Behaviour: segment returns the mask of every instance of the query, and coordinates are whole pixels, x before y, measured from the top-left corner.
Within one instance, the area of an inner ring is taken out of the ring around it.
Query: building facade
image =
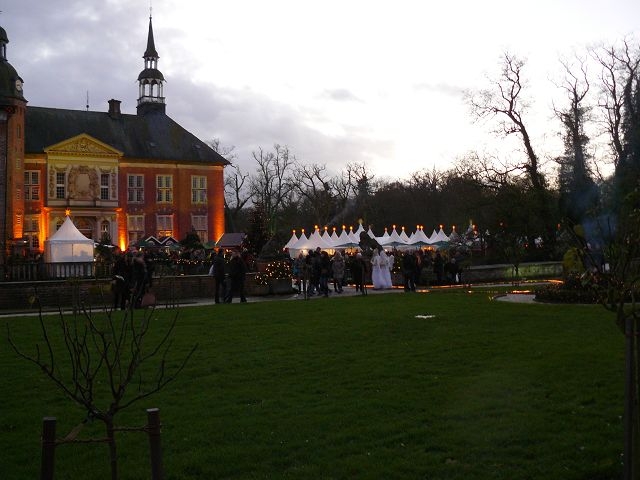
[[[23,93],[23,81],[7,60],[8,37],[0,26],[0,202],[4,204],[0,214],[0,247],[5,254],[42,252],[45,239],[52,235],[69,214],[84,235],[97,241],[107,239],[124,250],[145,236],[183,238],[194,230],[203,242],[218,240],[224,234],[224,186],[223,171],[228,162],[208,145],[183,128],[167,115],[163,87],[165,79],[157,66],[159,56],[155,48],[151,17],[143,67],[138,77],[139,94],[136,114],[122,114],[119,100],[112,99],[103,112],[28,106]]]

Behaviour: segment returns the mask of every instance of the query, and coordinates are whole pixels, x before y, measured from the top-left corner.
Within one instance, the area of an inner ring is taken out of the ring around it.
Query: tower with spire
[[[157,68],[159,56],[156,50],[154,40],[152,24],[152,17],[150,14],[148,33],[147,46],[143,56],[144,62],[144,68],[140,73],[138,77],[139,87],[139,95],[137,103],[137,111],[138,115],[145,115],[149,113],[159,113],[166,114],[166,109],[165,98],[163,94],[164,78],[163,74]]]

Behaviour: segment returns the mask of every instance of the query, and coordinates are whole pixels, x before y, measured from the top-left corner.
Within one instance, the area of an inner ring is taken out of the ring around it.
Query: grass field
[[[623,336],[615,327],[612,316],[599,306],[536,305],[490,301],[487,292],[452,291],[423,294],[401,294],[181,308],[172,352],[175,365],[195,342],[199,347],[180,377],[160,393],[120,413],[117,424],[143,425],[146,407],[159,407],[163,424],[162,438],[166,479],[544,479],[617,480],[621,473],[623,384]],[[0,343],[0,479],[33,479],[39,476],[41,419],[45,416],[58,417],[58,436],[63,436],[84,417],[34,366],[17,357],[4,338]],[[56,479],[109,479],[106,445],[61,445],[56,451]],[[122,433],[118,438],[121,479],[150,478],[147,438],[141,433]],[[36,317],[5,319],[15,343],[30,349],[41,337]],[[158,332],[169,322],[170,312],[156,311]],[[102,435],[94,425],[83,435]],[[47,324],[55,331],[56,317],[46,317]]]

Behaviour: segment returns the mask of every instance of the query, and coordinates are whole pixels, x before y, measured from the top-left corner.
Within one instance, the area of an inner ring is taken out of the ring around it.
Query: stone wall
[[[112,298],[109,280],[97,280],[93,279],[81,280],[68,280],[29,282],[0,282],[0,311],[37,311],[37,299],[45,310],[56,309],[60,307],[69,307],[80,302],[96,308],[111,304]],[[183,276],[166,276],[154,278],[152,288],[160,305],[188,303],[190,299],[203,298],[212,298],[214,293],[214,278],[207,275],[187,275]],[[472,267],[463,271],[463,281],[473,283],[504,281],[512,281],[514,278],[513,265],[488,265]],[[519,269],[519,276],[521,280],[541,278],[561,278],[563,265],[559,262],[523,263]],[[264,295],[267,290],[257,285],[253,274],[247,274],[246,289],[246,296]],[[400,274],[394,283],[401,285],[402,279]],[[290,293],[290,282],[286,292],[278,293]]]
[[[37,310],[39,301],[43,308],[49,310],[61,307],[69,307],[80,302],[98,308],[112,303],[112,297],[109,280],[86,279],[82,280],[65,280],[30,282],[6,282],[0,283],[0,311],[24,311]],[[189,299],[204,298],[213,298],[215,285],[213,277],[206,275],[190,275],[188,276],[172,276],[154,277],[151,289],[155,295],[159,304],[164,305],[183,303],[189,303]],[[250,273],[246,277],[245,290],[247,296],[262,295],[269,293],[269,288],[256,285],[255,275]]]
[[[463,280],[469,283],[503,281],[511,281],[515,279],[515,270],[513,265],[504,264],[498,265],[489,265],[475,266],[463,271]],[[520,280],[538,279],[542,278],[547,279],[558,279],[562,277],[562,262],[539,262],[537,263],[524,263],[519,265],[518,276]]]

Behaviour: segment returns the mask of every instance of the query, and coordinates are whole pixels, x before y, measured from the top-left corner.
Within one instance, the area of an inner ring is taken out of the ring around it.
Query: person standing
[[[382,273],[383,267],[381,264],[380,252],[374,248],[371,260],[372,270],[372,277],[373,289],[375,290],[384,289],[384,281]],[[384,267],[386,270],[386,263]]]
[[[407,251],[403,254],[402,261],[402,267],[404,279],[404,292],[415,292],[416,288],[415,280],[416,276],[417,266],[417,257],[412,253]]]
[[[392,284],[390,272],[393,265],[390,266],[389,258],[384,250],[380,248],[379,257],[381,284],[381,289],[388,289],[392,287]]]
[[[365,294],[364,286],[366,269],[366,265],[363,258],[362,253],[357,252],[351,263],[351,273],[355,286],[356,293],[359,291],[363,294]]]
[[[144,258],[144,254],[142,251],[138,251],[133,258],[131,267],[132,289],[133,290],[132,301],[135,308],[140,308],[143,296],[146,292],[147,284],[147,277],[146,264]]]
[[[343,257],[340,251],[336,251],[333,258],[331,263],[332,265],[333,285],[334,291],[338,293],[343,293],[343,284],[345,272],[345,262]]]
[[[213,266],[214,272],[213,271],[215,282],[215,294],[214,296],[216,304],[220,303],[221,297],[224,302],[225,298],[225,288],[226,284],[225,280],[226,268],[224,255],[224,251],[221,247],[214,258]]]
[[[319,281],[320,285],[320,292],[326,297],[328,297],[329,290],[328,283],[329,278],[331,269],[331,261],[327,252],[323,250],[320,254],[320,259],[319,263],[320,267],[320,277]]]
[[[444,260],[441,255],[439,251],[437,251],[434,258],[433,263],[433,269],[436,279],[437,285],[442,285],[443,281],[444,269]]]
[[[233,296],[236,294],[240,297],[240,301],[244,303],[246,301],[244,290],[244,282],[247,269],[246,264],[239,251],[234,251],[228,266],[229,270],[229,277],[230,283],[225,300],[225,303],[232,303]]]

